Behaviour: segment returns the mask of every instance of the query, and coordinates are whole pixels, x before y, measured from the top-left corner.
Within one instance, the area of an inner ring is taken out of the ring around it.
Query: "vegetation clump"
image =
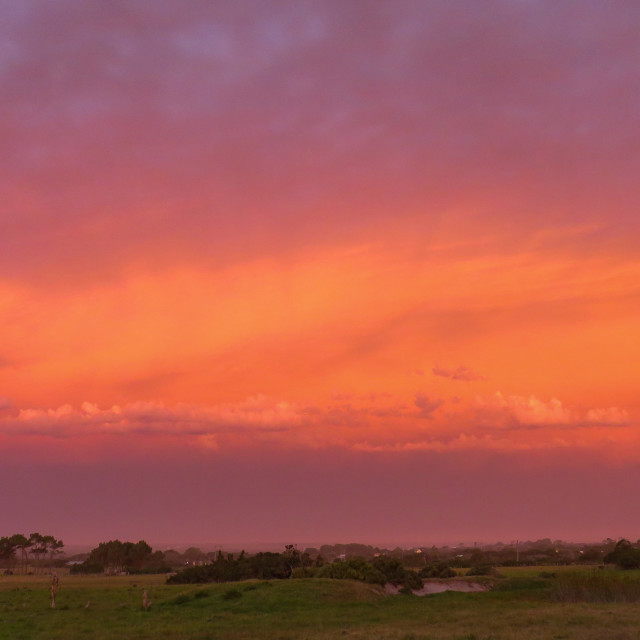
[[[384,585],[387,581],[385,574],[364,559],[358,557],[343,561],[335,561],[334,563],[325,565],[317,571],[316,577],[327,578],[342,580],[357,580],[372,584]]]
[[[229,582],[253,579],[265,580],[290,578],[295,569],[310,566],[312,562],[309,556],[291,546],[286,549],[285,553],[261,552],[251,556],[242,551],[236,558],[232,553],[224,554],[220,551],[211,563],[186,568],[173,575],[167,580],[167,584],[179,584],[221,582]]]
[[[23,534],[16,534],[0,537],[0,565],[7,567],[6,571],[13,574],[13,569],[17,567],[19,554],[19,568],[22,573],[26,572],[29,554],[31,555],[36,569],[42,566],[46,563],[53,567],[55,556],[61,553],[65,543],[51,535],[43,535],[35,531],[28,537]]]
[[[381,572],[385,577],[387,581],[397,586],[401,585],[405,588],[412,590],[423,588],[423,581],[420,575],[416,572],[410,569],[405,568],[402,562],[395,558],[384,556],[377,556],[372,563],[373,567]]]
[[[164,554],[159,551],[154,552],[150,545],[142,540],[136,543],[115,540],[101,543],[91,551],[88,558],[80,564],[71,567],[71,574],[102,573],[113,575],[123,573],[167,573],[171,571],[164,559]]]
[[[337,560],[330,564],[315,565],[308,553],[302,553],[288,546],[284,553],[262,552],[251,556],[243,552],[237,557],[219,552],[214,561],[207,564],[185,568],[168,578],[167,584],[188,584],[218,582],[231,582],[252,579],[266,580],[296,578],[327,578],[341,580],[355,580],[371,584],[383,585],[388,583],[413,589],[420,589],[423,585],[422,579],[415,571],[405,568],[400,560],[381,556],[368,561],[364,558],[356,557],[345,560]]]
[[[456,571],[447,564],[443,562],[429,564],[421,569],[418,576],[423,579],[436,578],[444,579],[456,577],[457,575]]]
[[[638,547],[634,546],[626,539],[621,539],[616,544],[613,550],[602,559],[606,563],[614,564],[623,570],[636,569],[640,568],[640,550]]]

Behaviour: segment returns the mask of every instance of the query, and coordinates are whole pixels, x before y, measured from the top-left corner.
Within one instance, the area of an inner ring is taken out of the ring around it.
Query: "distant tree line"
[[[617,542],[609,538],[601,543],[588,545],[548,539],[470,547],[464,545],[422,548],[389,550],[362,544],[326,545],[319,548],[308,548],[301,552],[291,544],[287,546],[284,553],[266,552],[250,555],[243,552],[237,555],[230,553],[202,554],[197,566],[188,566],[169,578],[170,583],[228,582],[249,579],[278,579],[310,577],[359,580],[373,584],[391,583],[404,589],[419,589],[425,579],[443,579],[455,577],[463,567],[467,576],[496,575],[496,567],[521,565],[528,566],[583,564],[614,564],[621,568],[640,568],[640,541],[635,545],[624,539]]]
[[[168,573],[172,568],[167,565],[163,552],[159,551],[154,552],[151,546],[145,541],[141,540],[136,543],[117,540],[103,542],[93,549],[84,562],[71,566],[71,573],[105,573],[111,575],[115,575],[123,573]]]
[[[55,556],[61,553],[65,543],[51,535],[44,535],[37,532],[31,533],[28,537],[23,534],[16,534],[0,537],[0,563],[9,573],[18,568],[22,573],[26,573],[29,565],[29,556],[31,556],[33,568],[37,570],[47,564],[53,565]]]
[[[320,555],[326,563],[338,559],[347,560],[354,557],[360,557],[370,560],[379,556],[391,557],[402,561],[405,566],[419,570],[425,567],[441,564],[456,568],[468,567],[530,566],[616,563],[613,557],[626,558],[625,562],[629,563],[634,556],[632,549],[640,547],[640,539],[635,545],[625,540],[617,542],[610,537],[598,544],[573,543],[545,538],[533,541],[514,541],[507,543],[484,544],[420,547],[405,549],[398,547],[390,549],[356,543],[348,544],[323,545],[319,548],[307,548],[306,552],[314,559]],[[620,551],[614,556],[610,555],[621,542],[624,553]]]
[[[76,564],[71,567],[72,573],[167,573],[178,570],[173,582],[223,582],[247,579],[281,579],[293,577],[308,577],[347,578],[382,584],[383,580],[401,586],[419,584],[414,576],[423,579],[452,577],[457,569],[472,567],[466,575],[490,575],[495,567],[521,565],[613,564],[624,569],[640,568],[640,539],[635,544],[624,538],[617,541],[610,538],[595,544],[570,543],[546,538],[534,541],[517,541],[487,545],[460,545],[387,549],[358,543],[326,545],[301,551],[294,545],[287,545],[283,553],[265,552],[249,555],[245,553],[204,552],[192,546],[182,552],[174,550],[155,551],[143,539],[136,543],[113,540],[101,543],[89,553],[75,556]],[[64,562],[58,558],[65,544],[53,536],[36,533],[27,536],[22,534],[0,537],[0,568],[6,571],[34,572]]]

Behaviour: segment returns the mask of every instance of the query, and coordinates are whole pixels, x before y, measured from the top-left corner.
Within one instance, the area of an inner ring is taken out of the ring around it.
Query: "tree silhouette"
[[[28,540],[29,544],[30,552],[35,558],[37,562],[37,566],[39,566],[43,555],[46,555],[47,549],[46,541],[46,537],[37,532],[31,533]]]
[[[27,553],[30,546],[30,543],[28,538],[22,534],[14,534],[10,539],[11,544],[13,544],[15,549],[19,549],[21,553],[22,565],[22,573],[26,573],[27,559]]]

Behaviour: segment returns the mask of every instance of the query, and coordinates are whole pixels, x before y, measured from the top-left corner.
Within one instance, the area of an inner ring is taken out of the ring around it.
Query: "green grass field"
[[[566,603],[553,601],[552,580],[542,581],[536,577],[544,568],[537,567],[534,575],[516,571],[506,580],[507,590],[478,593],[444,593],[421,597],[410,595],[385,596],[379,588],[361,583],[313,579],[206,585],[166,586],[164,576],[78,577],[62,576],[55,611],[49,607],[49,578],[45,576],[18,576],[0,577],[0,638],[13,640],[128,639],[313,640],[332,638],[414,640],[517,640],[544,639],[607,640],[640,640],[640,607],[638,603]],[[141,606],[143,588],[147,590],[153,605],[148,612]]]

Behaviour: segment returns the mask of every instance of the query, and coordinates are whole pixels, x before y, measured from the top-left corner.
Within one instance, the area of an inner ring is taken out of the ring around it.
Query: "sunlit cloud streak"
[[[534,396],[525,397],[517,396],[505,397],[499,392],[492,396],[483,398],[477,398],[476,405],[480,416],[485,415],[482,422],[510,428],[521,428],[530,429],[546,427],[564,427],[571,428],[578,427],[629,426],[629,416],[626,410],[615,407],[603,409],[590,409],[585,412],[579,412],[566,408],[561,401],[556,398],[551,398],[547,403]]]
[[[205,406],[185,405],[167,406],[162,403],[142,402],[102,409],[87,401],[78,408],[66,405],[53,409],[22,409],[0,420],[0,435],[22,439],[36,437],[72,440],[80,449],[84,439],[98,436],[148,438],[178,438],[190,447],[214,449],[242,446],[253,448],[261,443],[279,449],[298,448],[316,450],[339,446],[349,450],[371,451],[452,450],[463,449],[533,450],[580,445],[587,448],[601,446],[600,433],[590,443],[588,431],[625,430],[632,425],[627,412],[614,407],[583,412],[567,409],[555,398],[545,402],[535,397],[505,397],[499,393],[487,398],[477,398],[471,406],[447,405],[444,400],[433,400],[423,393],[417,393],[413,407],[396,403],[369,404],[365,402],[343,403],[321,407],[276,401],[265,396],[252,397],[235,405]]]

